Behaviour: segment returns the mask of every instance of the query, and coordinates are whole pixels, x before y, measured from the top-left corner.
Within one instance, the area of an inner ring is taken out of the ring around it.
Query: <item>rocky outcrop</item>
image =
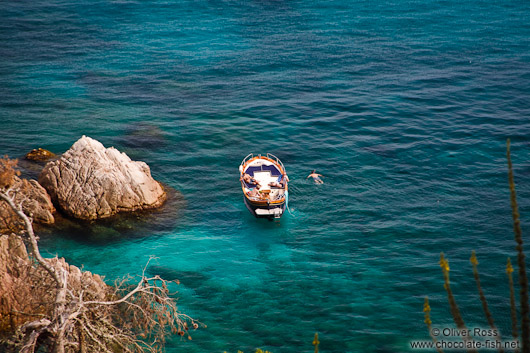
[[[49,316],[53,311],[55,300],[55,292],[56,284],[51,276],[41,266],[37,266],[29,257],[25,246],[21,238],[15,235],[2,235],[0,241],[0,333],[9,333],[25,322],[34,320],[39,316]],[[57,268],[62,267],[68,274],[68,288],[76,293],[84,292],[84,300],[104,300],[108,297],[109,289],[100,276],[86,271],[81,271],[78,267],[70,265],[63,259],[46,259],[52,267]]]
[[[25,158],[29,160],[43,162],[41,161],[46,161],[50,159],[55,157],[56,155],[48,150],[40,148],[36,148],[38,149],[34,149],[26,154]]]
[[[10,188],[10,192],[16,205],[21,205],[25,214],[29,216],[37,223],[50,224],[54,223],[54,215],[55,209],[49,196],[44,188],[35,180],[21,179],[14,175],[14,181]],[[19,217],[9,206],[5,201],[0,201],[0,234],[12,232],[17,233],[24,228]]]
[[[57,206],[73,217],[90,220],[100,218],[108,217],[122,211],[129,211],[159,207],[166,200],[166,194],[160,184],[152,178],[149,167],[143,162],[133,161],[124,153],[120,152],[114,148],[106,148],[99,142],[91,138],[84,136],[57,160],[49,162],[44,168],[39,178],[39,182],[46,189]]]

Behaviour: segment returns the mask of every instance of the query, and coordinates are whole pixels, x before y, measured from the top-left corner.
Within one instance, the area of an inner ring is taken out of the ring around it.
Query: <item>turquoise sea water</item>
[[[159,257],[148,270],[171,279],[180,278],[179,308],[209,326],[194,333],[192,341],[170,340],[167,352],[250,352],[259,347],[275,352],[311,352],[314,332],[320,332],[321,352],[409,352],[409,340],[429,339],[423,320],[423,297],[430,295],[434,326],[452,325],[437,259],[441,250],[450,258],[453,291],[469,326],[486,327],[468,260],[472,249],[477,250],[482,282],[492,311],[505,336],[509,335],[509,302],[505,269],[506,257],[515,255],[506,173],[505,139],[511,137],[524,232],[530,227],[530,3],[526,1],[379,1],[109,1],[41,1],[0,1],[0,153],[16,158],[39,146],[61,154],[84,134],[127,153],[131,158],[148,162],[155,178],[176,190],[164,208],[143,216],[142,220],[127,219],[41,231],[41,243],[46,254],[64,256],[69,262],[112,279],[140,272],[151,254]],[[290,176],[290,213],[277,222],[253,219],[244,206],[238,182],[238,164],[250,152],[273,153],[282,159]],[[324,176],[325,185],[316,185],[304,179],[314,167]],[[24,165],[26,175],[37,175],[39,171]]]

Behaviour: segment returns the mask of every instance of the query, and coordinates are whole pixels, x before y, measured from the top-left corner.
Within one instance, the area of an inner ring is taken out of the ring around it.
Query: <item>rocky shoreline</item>
[[[20,178],[16,160],[0,159],[0,313],[0,351],[13,352],[51,351],[55,352],[116,351],[159,351],[165,342],[165,336],[170,334],[191,337],[188,331],[200,327],[192,318],[179,312],[168,288],[169,282],[157,275],[145,276],[147,263],[137,283],[129,283],[129,277],[110,285],[106,284],[103,277],[67,263],[63,257],[43,258],[34,229],[34,223],[51,224],[67,215],[68,221],[82,227],[95,220],[105,220],[118,213],[134,215],[133,211],[159,208],[169,196],[158,181],[153,179],[147,163],[134,161],[114,148],[106,148],[96,140],[84,136],[58,159],[43,149],[34,150],[26,157],[39,163],[49,159],[39,175],[39,181]],[[59,229],[65,223],[59,222],[53,229]],[[172,188],[169,195],[173,197]]]
[[[53,153],[39,148],[32,151],[25,156],[29,160],[40,161],[50,160],[43,168],[37,180],[17,178],[11,190],[17,201],[22,203],[24,210],[32,217],[34,222],[40,224],[51,224],[55,222],[54,214],[57,210],[68,217],[80,220],[96,220],[110,217],[119,213],[158,208],[167,200],[167,193],[159,182],[152,178],[149,167],[146,163],[132,160],[125,154],[112,147],[106,148],[98,141],[89,137],[83,136],[73,144],[71,148],[57,159]],[[0,202],[0,234],[20,229],[19,221],[7,206]]]

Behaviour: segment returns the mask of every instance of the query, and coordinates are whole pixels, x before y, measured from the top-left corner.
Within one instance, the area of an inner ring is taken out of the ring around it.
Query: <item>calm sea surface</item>
[[[106,276],[109,281],[128,274],[139,274],[151,254],[158,257],[147,270],[179,281],[179,308],[208,326],[194,333],[192,341],[173,339],[168,343],[167,352],[253,352],[257,347],[275,352],[311,352],[314,332],[320,332],[321,352],[410,352],[409,340],[429,340],[422,313],[424,295],[430,296],[434,326],[452,325],[438,262],[441,250],[450,258],[453,290],[469,327],[486,327],[468,259],[473,248],[477,251],[482,284],[499,328],[509,337],[509,302],[504,263],[515,253],[506,176],[505,140],[511,136],[524,233],[530,234],[530,1],[495,1],[380,1],[198,1],[35,1],[0,1],[0,153],[15,158],[38,146],[62,153],[84,134],[148,163],[155,178],[176,190],[164,208],[144,215],[87,225],[69,224],[41,232],[41,246],[50,257],[57,253],[71,263]],[[273,153],[282,159],[290,176],[290,211],[278,223],[254,219],[244,206],[238,180],[238,164],[250,152]],[[325,185],[316,185],[305,179],[313,167],[324,176]],[[36,167],[23,163],[25,175],[38,176]]]

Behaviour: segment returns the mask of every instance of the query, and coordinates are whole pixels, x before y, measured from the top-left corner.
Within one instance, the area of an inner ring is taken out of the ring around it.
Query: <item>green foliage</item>
[[[508,138],[507,144],[508,180],[510,192],[510,200],[512,212],[513,224],[516,245],[520,292],[521,334],[522,353],[530,353],[530,329],[528,281],[526,272],[525,257],[523,250],[523,241],[514,180],[510,149],[510,141]],[[440,265],[444,276],[444,287],[447,292],[449,304],[454,321],[459,329],[466,329],[464,321],[461,315],[451,290],[449,278],[449,263],[445,258],[443,253],[441,253]],[[498,332],[491,314],[488,307],[486,298],[480,283],[480,278],[478,270],[478,260],[473,250],[470,260],[473,267],[473,273],[482,305],[484,313],[490,327]],[[512,274],[514,270],[511,263],[510,258],[508,258],[506,272],[508,276],[510,292],[510,308],[512,324],[512,336],[516,341],[518,338],[518,332],[514,285]],[[431,329],[430,308],[427,297],[424,305],[425,321],[430,333]],[[470,339],[467,335],[463,337],[463,340]],[[495,338],[500,341],[500,334]],[[503,352],[502,348],[499,348],[499,352]],[[469,352],[475,352],[475,350],[469,350]],[[435,337],[431,338],[436,342]]]
[[[510,146],[510,141],[508,138],[507,143],[508,174],[511,202],[513,224],[515,239],[517,244],[516,248],[517,252],[519,273],[520,297],[521,319],[521,328],[522,350],[523,353],[530,353],[530,325],[529,310],[528,280],[526,273],[525,256],[523,250],[523,242],[518,209],[514,179],[511,159]]]

